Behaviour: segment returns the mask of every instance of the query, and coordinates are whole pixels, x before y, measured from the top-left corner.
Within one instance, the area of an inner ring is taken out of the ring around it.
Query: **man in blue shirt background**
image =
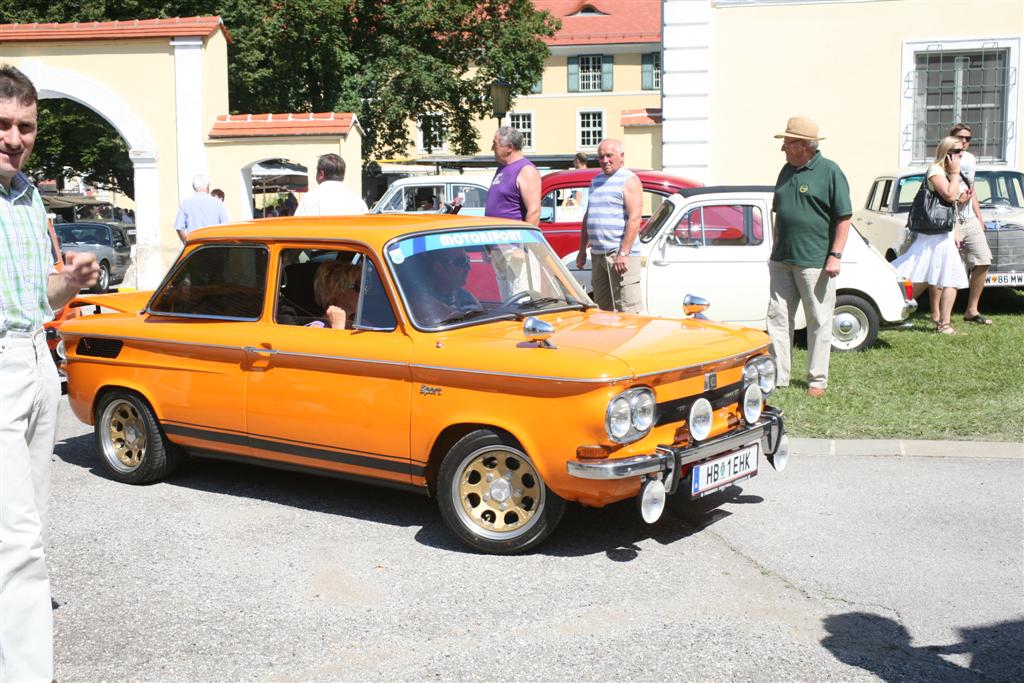
[[[187,241],[187,234],[193,230],[207,226],[223,224],[229,221],[223,202],[213,197],[208,193],[210,181],[206,175],[201,174],[195,176],[192,183],[195,194],[181,202],[175,221],[175,230],[184,245]]]

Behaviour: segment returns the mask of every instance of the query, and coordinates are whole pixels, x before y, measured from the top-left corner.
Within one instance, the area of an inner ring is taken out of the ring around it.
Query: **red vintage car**
[[[602,171],[596,167],[576,170],[556,171],[542,177],[542,192],[540,226],[547,240],[559,256],[563,257],[578,250],[580,230],[587,203],[589,188],[593,178]],[[665,198],[684,188],[702,187],[702,183],[656,171],[634,169],[642,184],[644,192],[643,219],[645,223]]]

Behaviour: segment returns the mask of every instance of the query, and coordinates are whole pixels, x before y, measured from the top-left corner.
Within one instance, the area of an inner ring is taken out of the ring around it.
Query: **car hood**
[[[438,335],[438,342],[462,368],[484,371],[501,371],[570,379],[618,379],[656,374],[669,370],[711,362],[754,351],[768,344],[768,337],[762,332],[729,324],[691,319],[683,320],[597,311],[582,313],[547,314],[540,317],[554,327],[555,331],[548,341],[555,348],[544,348],[525,340],[522,323],[512,321],[460,329]]]

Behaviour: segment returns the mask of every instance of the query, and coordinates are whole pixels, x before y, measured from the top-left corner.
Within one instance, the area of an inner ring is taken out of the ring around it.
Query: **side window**
[[[878,210],[881,181],[875,181],[872,185],[866,205],[867,209],[872,211],[876,211]]]
[[[589,187],[580,187],[578,188],[564,188],[551,191],[542,198],[541,205],[541,222],[581,222],[586,211],[589,193]]]
[[[366,327],[374,329],[395,329],[395,319],[386,292],[372,263],[361,253],[354,250],[309,249],[283,249],[279,273],[278,296],[274,320],[279,324],[322,328],[351,329]]]
[[[404,193],[402,190],[396,189],[387,199],[383,200],[380,211],[383,212],[400,212],[405,210],[405,202]]]
[[[909,212],[913,201],[921,185],[924,181],[924,175],[919,175],[915,176],[909,176],[899,179],[896,200],[895,212]]]
[[[115,229],[112,231],[113,237],[113,246],[117,249],[123,249],[127,247],[126,241],[123,233],[119,230]]]
[[[465,209],[474,208],[485,208],[487,200],[487,190],[474,185],[453,185],[453,199],[463,194],[463,206]]]
[[[201,247],[189,254],[157,294],[149,309],[150,313],[240,320],[255,320],[260,317],[264,299],[268,256],[266,247],[250,245]]]
[[[755,245],[763,242],[763,221],[760,209],[756,206],[744,205],[707,205],[694,208],[686,212],[673,231],[673,243],[677,245],[694,246],[736,246]]]
[[[879,199],[879,207],[880,211],[887,212],[890,210],[890,199],[893,182],[891,178],[884,181],[884,182]]]
[[[434,185],[432,186],[409,187],[405,188],[406,198],[406,211],[415,212],[436,212],[441,210],[445,201],[444,185]]]

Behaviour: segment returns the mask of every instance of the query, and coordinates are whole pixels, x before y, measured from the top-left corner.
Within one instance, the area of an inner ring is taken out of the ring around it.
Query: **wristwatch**
[[[841,260],[842,256],[842,252],[830,251],[829,250],[828,255],[828,256],[832,256],[836,258]]]
[[[630,252],[626,251],[619,250],[616,255],[619,256],[626,257],[630,254],[628,253]]]

